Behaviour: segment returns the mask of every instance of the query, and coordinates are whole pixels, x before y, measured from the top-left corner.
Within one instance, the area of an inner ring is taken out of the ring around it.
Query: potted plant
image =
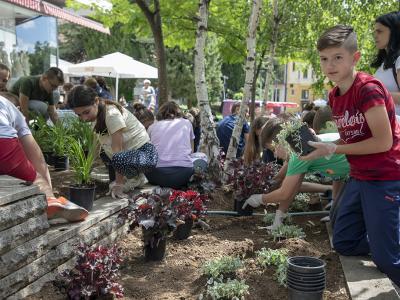
[[[316,136],[311,132],[306,123],[301,122],[301,120],[297,119],[291,119],[286,122],[282,124],[282,129],[277,136],[278,143],[286,148],[290,152],[294,153],[298,156],[304,156],[316,149],[308,144],[309,141],[317,141]]]
[[[53,147],[52,140],[51,127],[47,123],[43,116],[35,116],[30,123],[30,127],[32,135],[37,143],[41,149],[44,157],[48,165],[53,165]]]
[[[61,285],[66,288],[68,299],[76,300],[85,299],[109,299],[114,297],[123,298],[123,287],[115,281],[119,276],[119,268],[122,261],[120,249],[115,246],[109,247],[99,246],[92,248],[84,244],[80,244],[77,249],[77,260],[74,268],[66,270],[60,274],[62,281]]]
[[[158,261],[163,259],[165,255],[167,239],[166,238],[169,233],[176,228],[176,214],[172,209],[168,197],[162,197],[158,194],[152,193],[141,193],[132,200],[131,199],[128,207],[121,212],[120,217],[124,219],[128,219],[130,223],[130,230],[139,225],[142,229],[144,245],[144,254],[146,261]]]
[[[52,143],[54,154],[53,159],[55,171],[61,171],[68,170],[69,166],[69,158],[67,154],[68,146],[73,139],[71,138],[70,129],[62,121],[58,121],[55,125],[51,127],[51,131]]]
[[[85,155],[87,155],[92,144],[95,138],[95,134],[94,136],[93,131],[89,123],[84,122],[77,118],[75,118],[70,121],[69,127],[70,126],[73,137],[80,142],[84,151]]]
[[[253,211],[252,207],[248,205],[245,209],[242,209],[245,200],[253,194],[264,194],[269,192],[273,189],[274,182],[273,177],[278,173],[278,166],[274,163],[269,163],[255,162],[249,166],[245,166],[242,159],[238,159],[230,161],[230,168],[227,181],[228,187],[233,190],[235,199],[234,206],[235,211],[237,211],[239,215],[251,215]]]
[[[75,140],[71,140],[68,149],[68,154],[70,158],[70,163],[75,179],[75,184],[69,186],[70,195],[69,200],[89,211],[92,209],[95,196],[95,185],[92,181],[90,176],[93,166],[94,161],[97,155],[98,149],[98,144],[96,139],[92,138],[91,144],[90,144],[86,155],[85,152],[80,141]],[[91,136],[94,136],[93,131]]]
[[[173,190],[169,198],[170,203],[172,208],[176,213],[177,219],[177,227],[174,233],[174,237],[179,240],[187,239],[190,235],[193,224],[193,221],[200,217],[206,212],[206,208],[205,204],[208,200],[208,195],[202,195],[194,190],[182,191],[177,190]]]

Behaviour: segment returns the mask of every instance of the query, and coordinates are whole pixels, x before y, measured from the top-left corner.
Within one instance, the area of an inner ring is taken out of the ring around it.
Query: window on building
[[[294,95],[295,92],[293,88],[291,91],[291,95]]]
[[[292,72],[293,71],[297,70],[295,68],[295,62],[293,62],[292,68]]]
[[[308,78],[308,70],[307,69],[303,71],[303,78],[306,79]]]
[[[301,93],[301,99],[304,100],[308,100],[309,98],[309,90],[302,90]]]
[[[293,84],[290,84],[290,88],[293,88]]]

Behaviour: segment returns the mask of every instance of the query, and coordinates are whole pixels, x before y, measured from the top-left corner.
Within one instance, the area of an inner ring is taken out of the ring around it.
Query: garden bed
[[[319,218],[299,217],[293,219],[296,224],[301,226],[306,234],[305,240],[297,239],[291,239],[275,242],[263,227],[262,217],[224,217],[218,216],[205,219],[211,228],[208,232],[198,228],[193,229],[191,238],[179,242],[169,237],[166,258],[161,262],[145,262],[142,251],[141,229],[137,229],[123,239],[119,244],[124,253],[124,261],[121,268],[121,283],[125,290],[125,299],[197,299],[200,294],[205,294],[207,278],[202,273],[202,267],[206,261],[228,255],[241,257],[245,265],[237,272],[239,280],[244,280],[249,287],[249,295],[244,299],[287,299],[287,289],[279,285],[274,278],[275,268],[271,267],[263,271],[255,262],[255,251],[265,248],[285,248],[289,250],[289,255],[308,255],[320,257],[327,262],[327,287],[323,299],[350,299],[345,288],[346,284],[340,262],[337,254],[331,250],[325,225],[319,222]],[[61,294],[52,284],[47,284],[41,292],[28,299],[65,299],[65,295]],[[58,180],[54,180],[54,185],[58,186]],[[228,209],[227,206],[219,209]]]

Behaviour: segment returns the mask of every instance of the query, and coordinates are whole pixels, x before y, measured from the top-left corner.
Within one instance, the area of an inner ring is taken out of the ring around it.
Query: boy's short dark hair
[[[60,69],[56,67],[52,67],[48,69],[44,74],[47,78],[52,79],[56,79],[60,85],[64,84],[64,75],[61,69]]]
[[[358,50],[357,41],[357,36],[353,28],[353,27],[345,25],[337,25],[330,28],[325,31],[319,38],[317,43],[317,47],[318,51],[321,51],[328,48],[337,47],[342,47],[352,53],[356,52]]]
[[[323,129],[326,127],[326,123],[333,120],[332,117],[332,113],[331,108],[327,105],[328,106],[321,107],[315,114],[313,121],[313,128],[316,133],[318,133]]]

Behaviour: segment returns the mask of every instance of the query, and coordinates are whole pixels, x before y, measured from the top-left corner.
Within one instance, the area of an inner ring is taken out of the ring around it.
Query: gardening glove
[[[316,159],[322,157],[324,157],[329,160],[335,152],[337,147],[337,145],[333,143],[317,142],[309,141],[308,144],[316,149],[306,156],[302,156],[301,159],[304,160],[311,160]]]
[[[108,195],[112,194],[111,195],[112,198],[117,199],[128,198],[128,195],[123,192],[123,189],[124,185],[122,184],[118,184],[114,181],[109,184],[109,192],[106,194]]]
[[[271,230],[270,231],[277,229],[279,226],[283,225],[283,221],[285,218],[287,214],[281,211],[282,210],[277,210],[275,214],[275,216],[273,224],[271,226],[267,226],[267,230]]]
[[[255,208],[263,204],[262,198],[262,194],[253,194],[246,200],[242,207],[242,209],[245,209],[248,204],[254,208]]]

